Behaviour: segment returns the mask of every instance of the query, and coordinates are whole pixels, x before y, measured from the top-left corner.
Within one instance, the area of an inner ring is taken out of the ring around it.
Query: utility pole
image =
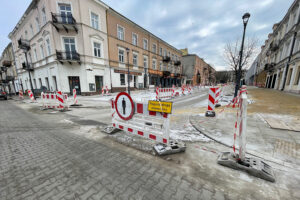
[[[128,80],[128,93],[130,96],[130,76],[129,61],[129,53],[130,49],[128,48],[126,48],[127,56],[128,71],[127,80],[128,78],[127,82]]]

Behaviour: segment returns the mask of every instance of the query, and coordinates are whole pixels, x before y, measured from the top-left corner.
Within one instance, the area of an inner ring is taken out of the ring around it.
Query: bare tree
[[[236,78],[239,67],[240,53],[240,48],[241,42],[238,38],[236,41],[227,43],[224,48],[224,58],[226,63],[228,64],[229,68],[235,72],[235,76]],[[242,66],[242,70],[244,70],[248,68],[251,63],[254,59],[258,50],[257,48],[258,40],[255,38],[248,38],[245,42],[243,51]]]

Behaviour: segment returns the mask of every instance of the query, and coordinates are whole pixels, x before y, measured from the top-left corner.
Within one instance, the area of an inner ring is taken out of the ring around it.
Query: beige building
[[[273,26],[273,32],[269,34],[267,39],[261,49],[262,49],[258,60],[256,76],[256,84],[269,88],[291,92],[300,93],[300,28],[299,24],[300,20],[300,5],[299,7],[300,0],[295,0],[282,20],[278,23]]]
[[[181,63],[181,52],[177,49],[143,28],[125,17],[111,8],[107,10],[107,17],[109,56],[109,64],[112,69],[112,87],[116,90],[124,90],[128,84],[127,83],[127,71],[128,63],[129,61],[130,75],[130,87],[135,88],[144,88],[149,86],[147,85],[160,85],[163,87],[170,87],[173,85],[180,85],[181,83],[182,68]]]
[[[109,8],[99,0],[33,0],[21,19],[9,36],[12,41],[18,75],[18,79],[24,90],[29,89],[30,87],[29,71],[31,72],[33,88],[38,89],[45,86],[49,91],[59,90],[68,93],[72,93],[72,89],[76,88],[78,94],[89,94],[99,92],[104,84],[109,87],[111,82],[109,74],[106,17],[106,10]],[[24,52],[19,45],[27,46],[29,50],[27,54],[29,65],[26,65],[26,60]]]
[[[13,52],[12,45],[13,44],[9,43],[2,53],[0,60],[0,88],[4,91],[5,91],[9,94],[15,94],[19,89],[19,85],[18,83],[16,70],[14,60],[14,56]]]

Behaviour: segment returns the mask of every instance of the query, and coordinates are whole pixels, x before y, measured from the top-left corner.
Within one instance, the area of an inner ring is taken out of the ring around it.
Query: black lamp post
[[[127,56],[128,71],[128,77],[127,75],[128,81],[128,93],[130,96],[130,76],[129,61],[129,55],[130,49],[128,48],[126,48]]]
[[[236,84],[234,97],[238,96],[237,95],[237,93],[240,87],[241,74],[242,66],[243,49],[244,47],[244,41],[246,29],[247,24],[250,17],[250,14],[249,13],[245,13],[242,18],[243,20],[244,27],[243,34],[242,42],[241,46],[239,62],[239,67],[236,79]]]

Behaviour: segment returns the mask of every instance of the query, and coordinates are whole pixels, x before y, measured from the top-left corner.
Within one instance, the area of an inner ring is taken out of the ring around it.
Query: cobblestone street
[[[146,199],[224,199],[225,197],[221,192],[213,190],[198,183],[191,182],[182,176],[150,161],[146,159],[140,159],[125,153],[116,148],[110,147],[74,134],[68,131],[72,129],[71,125],[61,125],[39,118],[32,114],[17,107],[9,102],[1,102],[0,107],[1,112],[0,121],[1,126],[0,133],[0,199],[42,199]]]

